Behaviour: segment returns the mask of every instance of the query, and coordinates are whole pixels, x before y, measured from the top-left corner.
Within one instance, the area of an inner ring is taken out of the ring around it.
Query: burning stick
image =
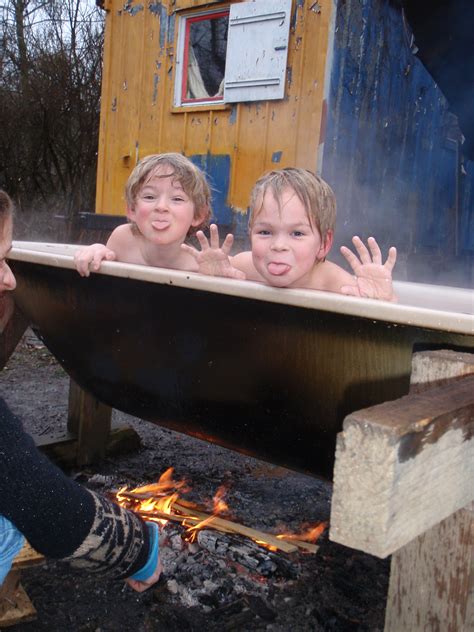
[[[196,533],[205,527],[225,533],[242,535],[271,550],[278,550],[288,553],[301,549],[314,553],[320,548],[306,540],[316,540],[326,527],[327,523],[321,523],[307,533],[302,535],[288,534],[282,534],[277,536],[254,529],[217,516],[217,511],[227,508],[222,498],[223,494],[222,487],[214,498],[215,513],[211,514],[204,511],[198,506],[179,497],[175,490],[184,488],[184,482],[175,482],[172,478],[172,468],[168,468],[157,483],[137,488],[133,490],[122,489],[115,493],[115,499],[120,504],[136,512],[146,520],[161,522],[171,521],[183,524],[194,539]]]
[[[134,510],[146,520],[155,520],[159,521],[168,520],[180,523],[188,527],[188,531],[194,531],[205,527],[226,533],[236,533],[249,538],[260,544],[267,545],[277,550],[283,551],[287,553],[295,552],[298,548],[297,544],[291,544],[270,534],[246,527],[243,525],[226,520],[210,514],[205,514],[201,512],[199,517],[183,513],[181,508],[178,503],[174,503],[169,507],[173,510],[177,510],[180,513],[167,513],[157,510],[145,511],[147,510]]]

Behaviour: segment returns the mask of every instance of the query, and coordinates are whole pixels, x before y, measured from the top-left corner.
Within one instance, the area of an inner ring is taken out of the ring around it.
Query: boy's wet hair
[[[170,177],[179,181],[184,191],[191,199],[195,207],[195,218],[201,217],[201,223],[195,227],[190,227],[188,236],[193,234],[197,231],[207,227],[211,213],[211,192],[204,173],[186,157],[181,154],[171,153],[153,154],[145,157],[139,161],[128,178],[125,188],[126,201],[129,207],[133,208],[140,190],[153,175],[154,171],[159,167],[168,167],[171,171],[165,177]]]
[[[0,189],[0,222],[4,222],[6,218],[13,216],[14,210],[14,206],[13,202],[8,194],[4,191]]]
[[[289,188],[293,190],[303,205],[311,224],[317,228],[324,244],[329,231],[334,230],[336,215],[336,203],[335,196],[330,186],[320,177],[308,170],[301,168],[286,168],[271,171],[262,176],[255,184],[251,193],[250,204],[249,229],[251,229],[255,220],[262,208],[264,195],[267,191],[271,191],[280,206],[283,192]]]

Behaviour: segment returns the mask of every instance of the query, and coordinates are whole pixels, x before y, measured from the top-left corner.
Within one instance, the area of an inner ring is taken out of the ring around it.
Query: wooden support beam
[[[384,632],[398,632],[402,630],[424,631],[428,629],[450,632],[469,632],[474,629],[474,605],[472,597],[473,583],[473,535],[473,504],[453,514],[394,553],[391,560],[391,569]],[[443,350],[413,354],[410,392],[422,392],[434,384],[439,385],[474,373],[474,355]],[[472,482],[474,465],[471,459],[470,466]]]
[[[412,368],[410,382],[410,392],[421,392],[426,389],[445,384],[449,381],[456,379],[462,379],[463,377],[474,373],[474,354],[470,353],[455,352],[450,350],[438,350],[415,353],[412,360]]]
[[[332,504],[330,536],[332,540],[383,558],[389,555],[472,501],[474,497],[473,475],[474,455],[474,374],[461,379],[351,414],[344,421],[343,432],[338,435]]]
[[[71,433],[65,432],[38,436],[33,434],[32,436],[37,446],[49,459],[62,466],[73,467],[77,466],[78,441],[76,436]],[[111,456],[136,451],[141,446],[140,437],[132,427],[124,425],[120,425],[112,423],[111,431],[107,438],[105,449],[105,456]]]
[[[473,583],[472,559],[473,555],[473,514],[471,509],[466,508],[460,510],[412,541],[392,556],[390,582],[388,594],[384,632],[424,632],[428,630],[443,632],[471,632],[474,628],[472,591]]]
[[[474,607],[472,602],[473,520],[472,508],[474,461],[473,447],[474,399],[474,355],[442,350],[414,354],[410,396],[348,416],[338,439],[330,538],[381,557],[393,553],[384,632],[439,630],[445,632],[468,632],[474,628]]]
[[[72,379],[70,379],[68,419],[68,430],[77,436],[77,453],[76,458],[78,467],[87,465],[104,458],[108,439],[111,429],[111,419],[112,409],[76,384]]]

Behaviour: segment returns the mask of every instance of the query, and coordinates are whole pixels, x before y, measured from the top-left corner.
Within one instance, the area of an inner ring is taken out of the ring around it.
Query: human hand
[[[144,567],[143,567],[132,576],[124,580],[132,589],[138,592],[143,592],[158,581],[163,570],[159,555],[159,543],[160,533],[158,525],[152,522],[146,522],[146,528],[150,537],[149,544],[150,548],[147,561]]]
[[[76,251],[74,257],[75,266],[80,275],[87,278],[90,274],[90,271],[95,271],[99,270],[101,263],[104,259],[108,261],[116,260],[116,256],[114,252],[102,244],[92,244],[92,245],[81,248]]]
[[[357,251],[357,257],[348,247],[341,246],[341,252],[351,267],[356,277],[356,285],[348,285],[341,287],[341,293],[348,295],[384,300],[393,302],[397,300],[393,291],[392,278],[392,271],[396,262],[397,252],[395,247],[390,247],[386,262],[382,265],[382,253],[374,237],[368,237],[368,244],[370,252],[359,237],[354,236],[352,241]]]
[[[161,562],[162,561],[158,561],[157,567],[152,575],[148,579],[144,580],[137,580],[129,578],[125,579],[126,584],[127,584],[134,590],[138,592],[143,592],[153,585],[158,581],[163,570]]]
[[[200,273],[212,276],[218,276],[239,279],[246,279],[245,274],[241,271],[233,267],[229,257],[234,238],[232,234],[228,234],[224,240],[221,247],[219,245],[219,235],[217,225],[211,223],[210,230],[210,242],[206,237],[202,231],[197,231],[196,236],[202,249],[200,250],[186,244],[182,244],[181,248],[195,259],[198,265]]]

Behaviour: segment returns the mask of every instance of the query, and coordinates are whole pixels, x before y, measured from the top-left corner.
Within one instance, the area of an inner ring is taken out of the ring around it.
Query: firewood
[[[299,548],[307,551],[314,554],[318,552],[319,548],[319,546],[313,543],[308,542],[297,539],[291,538],[288,540],[284,537],[281,538],[281,539],[292,543]]]
[[[224,534],[214,531],[203,529],[197,533],[197,541],[200,546],[213,554],[225,559],[229,559],[263,576],[268,576],[276,574],[289,578],[295,578],[297,575],[297,567],[288,559],[271,551],[262,548],[252,541],[244,541],[231,534]]]
[[[238,533],[258,542],[263,542],[275,547],[280,550],[290,553],[296,551],[298,547],[294,544],[282,540],[273,535],[256,530],[234,522],[221,518],[218,516],[214,516],[211,524],[212,528],[218,529],[222,528],[230,532]],[[180,507],[179,503],[173,503],[173,507],[177,506]]]
[[[288,536],[279,537],[248,527],[213,514],[207,513],[198,505],[190,501],[180,499],[169,506],[173,513],[169,514],[156,509],[149,511],[137,510],[143,518],[154,518],[184,523],[188,526],[195,526],[208,519],[210,528],[226,533],[237,533],[255,541],[263,543],[288,553],[295,552],[299,548],[315,554],[320,549],[317,545]],[[144,500],[152,500],[156,495],[150,492],[139,493],[131,491],[123,491],[118,495],[131,501],[130,509],[134,510],[133,503],[140,502]]]
[[[208,514],[209,521],[209,526],[214,529],[229,533],[236,533],[247,537],[255,541],[267,544],[277,549],[288,553],[295,552],[299,547],[279,539],[272,535],[246,527],[242,525],[218,518]],[[139,510],[137,513],[146,519],[163,519],[181,523],[185,522],[188,525],[194,526],[202,523],[204,519],[188,517],[183,521],[183,516],[175,514],[170,514],[157,510],[147,512]]]

